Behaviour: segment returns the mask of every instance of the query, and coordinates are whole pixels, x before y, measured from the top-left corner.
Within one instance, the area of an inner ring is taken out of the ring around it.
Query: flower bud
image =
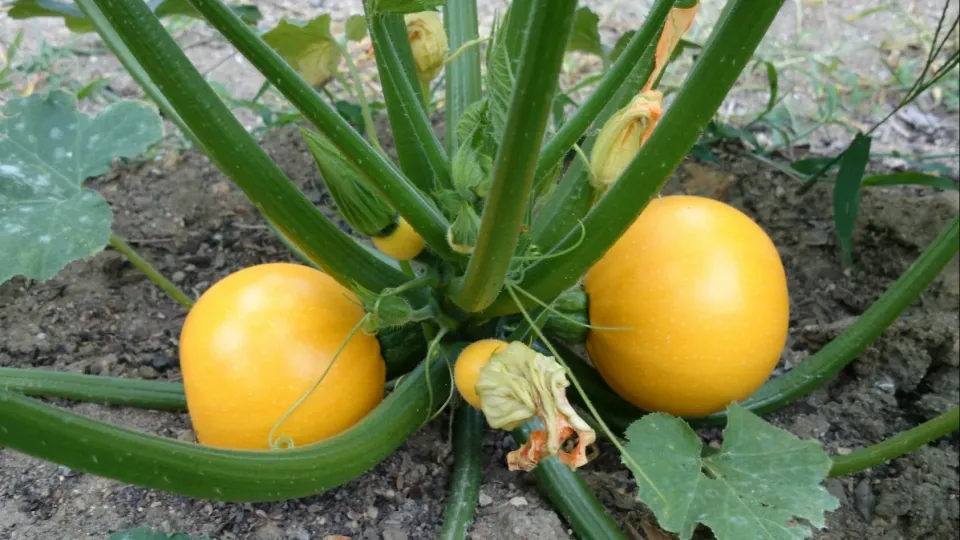
[[[613,184],[631,161],[652,132],[662,113],[662,94],[655,90],[648,90],[639,94],[625,107],[617,112],[606,122],[595,142],[590,156],[591,184],[596,190],[603,191]]]
[[[449,52],[449,46],[443,23],[438,13],[430,10],[406,15],[405,20],[409,39],[417,71],[421,84],[429,83],[438,75]]]
[[[397,219],[397,213],[374,191],[364,183],[363,174],[349,161],[341,153],[329,138],[320,133],[303,129],[302,133],[308,148],[313,156],[327,189],[334,201],[341,216],[357,233],[376,238],[393,226]]]

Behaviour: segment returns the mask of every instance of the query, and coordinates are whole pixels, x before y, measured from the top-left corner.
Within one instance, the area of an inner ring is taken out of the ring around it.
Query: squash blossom
[[[437,76],[443,67],[446,58],[449,52],[449,46],[443,23],[438,13],[431,11],[425,11],[406,15],[405,19],[408,36],[414,59],[419,80],[424,87]]]
[[[579,468],[588,462],[586,450],[596,439],[596,433],[577,413],[566,397],[566,390],[569,385],[564,367],[554,358],[539,353],[521,342],[512,342],[503,350],[497,352],[481,370],[476,385],[482,411],[490,426],[496,429],[511,430],[534,418],[540,418],[544,429],[534,431],[524,445],[507,455],[508,469],[530,471],[543,459],[554,456],[571,468]],[[569,452],[563,450],[564,443],[577,435],[577,445]]]
[[[306,48],[298,55],[296,69],[308,84],[315,88],[321,86],[333,77],[337,71],[340,60],[340,52],[334,44],[328,41],[313,44]]]
[[[617,112],[606,122],[596,140],[590,156],[591,184],[596,190],[602,191],[612,185],[635,156],[640,148],[649,137],[662,114],[662,93],[655,90],[647,90],[639,94],[625,107]]]

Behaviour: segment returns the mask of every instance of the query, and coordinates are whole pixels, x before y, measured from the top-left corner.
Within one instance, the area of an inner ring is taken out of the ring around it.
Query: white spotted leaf
[[[115,103],[93,118],[76,110],[76,97],[63,91],[54,91],[47,96],[35,94],[27,98],[10,101],[0,113],[0,254],[0,284],[17,275],[40,280],[50,279],[69,262],[98,253],[110,239],[112,212],[106,201],[94,191],[83,187],[85,179],[108,172],[113,158],[134,156],[143,152],[162,138],[162,125],[159,115],[146,103],[128,100]]]
[[[721,450],[704,455],[702,443],[696,433],[682,420],[665,414],[650,414],[633,423],[627,430],[626,463],[633,471],[638,485],[638,498],[653,510],[662,529],[676,533],[684,540],[691,538],[698,523],[708,526],[718,540],[803,540],[813,535],[811,527],[824,528],[824,513],[837,509],[840,502],[821,485],[833,463],[816,441],[802,441],[790,433],[771,425],[739,405],[733,403],[727,411],[728,421]]]

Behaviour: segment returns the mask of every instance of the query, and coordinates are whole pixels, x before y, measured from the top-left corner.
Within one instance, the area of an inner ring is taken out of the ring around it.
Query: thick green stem
[[[528,24],[534,31],[528,32],[521,54],[521,59],[503,135],[492,174],[492,183],[483,211],[478,242],[471,257],[466,273],[452,295],[453,302],[466,311],[475,312],[487,307],[501,290],[515,252],[533,184],[537,156],[548,120],[556,81],[559,74],[567,40],[573,24],[576,0],[536,0]],[[539,30],[549,28],[550,32]]]
[[[701,55],[673,103],[660,123],[618,180],[585,218],[586,237],[576,248],[561,256],[532,264],[524,273],[523,288],[547,303],[577,282],[625,231],[660,189],[676,166],[694,145],[703,128],[715,113],[763,37],[782,5],[782,0],[731,0],[726,7]],[[504,290],[494,303],[480,315],[487,318],[517,312],[517,307]],[[580,241],[580,229],[572,229],[558,247],[570,246]]]
[[[94,27],[104,42],[128,73],[148,96],[154,101],[166,117],[171,120],[196,147],[202,150],[204,146],[166,98],[161,90],[153,82],[134,56],[111,26],[93,0],[76,0],[77,5]]]
[[[335,225],[292,183],[225,106],[143,1],[135,0],[95,0],[106,20],[126,45],[139,63],[199,139],[210,157],[245,193],[271,223],[304,253],[338,281],[349,286],[355,281],[368,289],[376,291],[401,284],[408,280],[401,272],[379,261]],[[380,157],[370,148],[371,155]]]
[[[673,5],[675,0],[658,0],[651,8],[643,25],[636,33],[594,91],[564,123],[553,138],[548,141],[541,152],[537,165],[536,178],[541,178],[550,172],[563,158],[569,150],[608,104],[643,57],[649,55],[651,59],[664,23]],[[647,78],[653,70],[653,64],[651,61],[647,70]]]
[[[867,469],[871,467],[883,464],[908,453],[951,432],[960,430],[960,407],[955,407],[947,412],[912,429],[875,445],[859,450],[847,455],[833,457],[833,465],[829,474],[834,477],[853,474]]]
[[[627,540],[625,535],[603,506],[596,498],[578,473],[559,461],[555,455],[540,461],[534,471],[540,487],[546,494],[553,506],[564,518],[579,538],[586,540]],[[532,433],[540,426],[539,419],[526,423],[511,432],[519,445],[524,444]]]
[[[186,402],[182,384],[178,383],[141,380],[58,372],[44,369],[32,369],[0,368],[0,390],[32,396],[54,397],[103,404],[182,412],[186,410]]]
[[[391,394],[362,420],[343,433],[320,442],[288,450],[260,451],[224,450],[146,434],[84,417],[15,393],[0,390],[0,446],[80,471],[136,485],[190,497],[236,502],[278,501],[314,495],[342,484],[366,472],[391,453],[435,411],[445,402],[450,390],[449,362],[458,355],[457,348],[450,348],[427,368],[425,363],[404,377]]]
[[[483,413],[464,402],[457,409],[454,419],[453,451],[454,463],[443,520],[443,526],[440,536],[440,540],[465,540],[477,506],[480,484],[482,475],[481,460],[483,427],[485,422]]]
[[[447,157],[440,142],[437,138],[423,104],[423,94],[419,91],[420,83],[414,71],[411,76],[413,62],[404,17],[398,14],[384,13],[371,13],[367,2],[365,2],[369,32],[375,49],[375,58],[380,76],[394,140],[401,166],[404,172],[421,190],[429,193],[437,187],[450,185]]]
[[[144,259],[130,246],[116,235],[111,233],[110,241],[110,245],[130,261],[132,265],[143,273],[170,296],[174,300],[189,310],[193,306],[193,302],[189,296],[164,276]]]
[[[365,94],[365,90],[358,70],[346,45],[337,40],[333,40],[340,52],[344,60],[354,86],[354,94],[359,104],[364,125],[369,140],[371,144],[384,159],[389,159],[389,156],[381,146],[368,101]],[[344,86],[349,88],[349,84]]]
[[[577,226],[579,222],[589,211],[594,201],[595,191],[590,184],[590,171],[586,159],[577,159],[569,167],[541,211],[537,214],[532,226],[532,242],[544,253],[550,252],[568,231]],[[654,70],[656,46],[644,50],[642,55],[632,62],[632,69],[627,77],[595,118],[595,126],[601,126],[618,111],[629,103],[644,86]],[[593,130],[581,145],[582,153],[586,156],[591,152],[599,130]],[[634,43],[640,33],[644,33],[653,22],[648,18],[640,32],[630,41]],[[659,33],[662,27],[662,22],[653,28]],[[545,153],[541,152],[540,163],[543,163]]]
[[[455,257],[446,242],[446,221],[427,198],[384,157],[377,152],[336,110],[323,100],[294,69],[231,10],[218,0],[190,0],[191,4],[247,58],[303,115],[309,121],[328,137],[357,168],[365,173],[362,178],[370,182],[369,186],[377,191],[403,216],[434,250],[444,257]]]
[[[445,65],[446,92],[445,115],[445,126],[447,154],[453,157],[459,145],[456,135],[456,126],[465,109],[482,97],[480,50],[476,47],[469,47]],[[457,51],[464,44],[478,39],[478,28],[476,0],[449,0],[444,7],[444,20],[451,51]]]

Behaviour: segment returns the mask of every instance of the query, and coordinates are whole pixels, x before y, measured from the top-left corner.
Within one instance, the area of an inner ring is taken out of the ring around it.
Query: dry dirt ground
[[[0,449],[0,540],[101,540],[115,530],[141,525],[221,539],[321,539],[331,535],[388,540],[434,538],[439,530],[452,458],[447,433],[447,416],[443,414],[366,475],[319,496],[272,504],[230,504],[193,500],[112,482]],[[843,267],[836,254],[829,189],[823,185],[802,196],[795,195],[796,181],[756,161],[720,149],[720,164],[683,163],[667,189],[720,197],[756,218],[776,242],[788,272],[791,295],[791,336],[782,358],[783,367],[792,366],[833,338],[903,272],[959,209],[956,195],[907,187],[865,192],[855,240],[855,266]],[[87,260],[72,263],[52,281],[39,283],[17,279],[0,286],[0,366],[36,367],[95,374],[166,380],[178,380],[177,337],[186,313],[111,249]],[[818,439],[830,453],[846,452],[896,434],[960,403],[960,285],[956,258],[935,283],[861,358],[821,389],[770,419],[801,437]],[[190,150],[145,163],[122,166],[90,182],[115,208],[115,230],[194,296],[236,269],[266,261],[293,260],[238,190],[202,156]],[[956,538],[960,529],[959,440],[956,433],[899,460],[852,477],[830,480],[827,487],[843,502],[817,539],[939,540]],[[515,445],[509,436],[491,432],[485,438],[481,504],[470,532],[472,538],[569,539],[569,530],[538,491],[532,477],[508,472],[504,455]],[[583,470],[585,478],[614,517],[629,530],[639,529],[647,513],[633,498],[632,480],[609,445],[600,445],[601,457]],[[929,151],[938,148],[956,152],[956,114],[942,105],[920,112],[931,122],[903,125],[882,137],[885,144]],[[329,209],[314,166],[295,129],[268,131],[262,144],[318,205]],[[188,416],[58,401],[74,411],[163,436],[192,440]],[[766,50],[797,39],[801,27],[822,27],[825,11],[814,6],[798,12],[789,1]],[[358,2],[258,4],[269,17],[321,9],[345,14],[358,12]],[[255,91],[261,82],[237,60],[211,72],[240,94]],[[633,25],[644,9],[624,6],[606,22],[605,33]],[[115,72],[112,58],[83,56],[77,63],[89,75]],[[208,67],[229,51],[217,43],[190,49],[199,63]],[[763,102],[748,89],[731,97],[732,109],[753,107]],[[57,23],[28,23],[29,30],[65,42]],[[852,54],[849,42],[829,33],[840,54]],[[23,24],[0,17],[0,37]],[[864,28],[834,19],[835,27],[855,34]],[[888,37],[882,18],[870,35],[879,40]],[[866,9],[874,3],[850,2],[851,13]],[[204,33],[190,28],[183,39],[199,39]],[[814,147],[837,149],[827,136]],[[866,123],[873,117],[865,112],[849,118]],[[594,2],[603,14],[615,4]],[[494,4],[481,4],[489,18]],[[797,90],[798,107],[807,99]]]

